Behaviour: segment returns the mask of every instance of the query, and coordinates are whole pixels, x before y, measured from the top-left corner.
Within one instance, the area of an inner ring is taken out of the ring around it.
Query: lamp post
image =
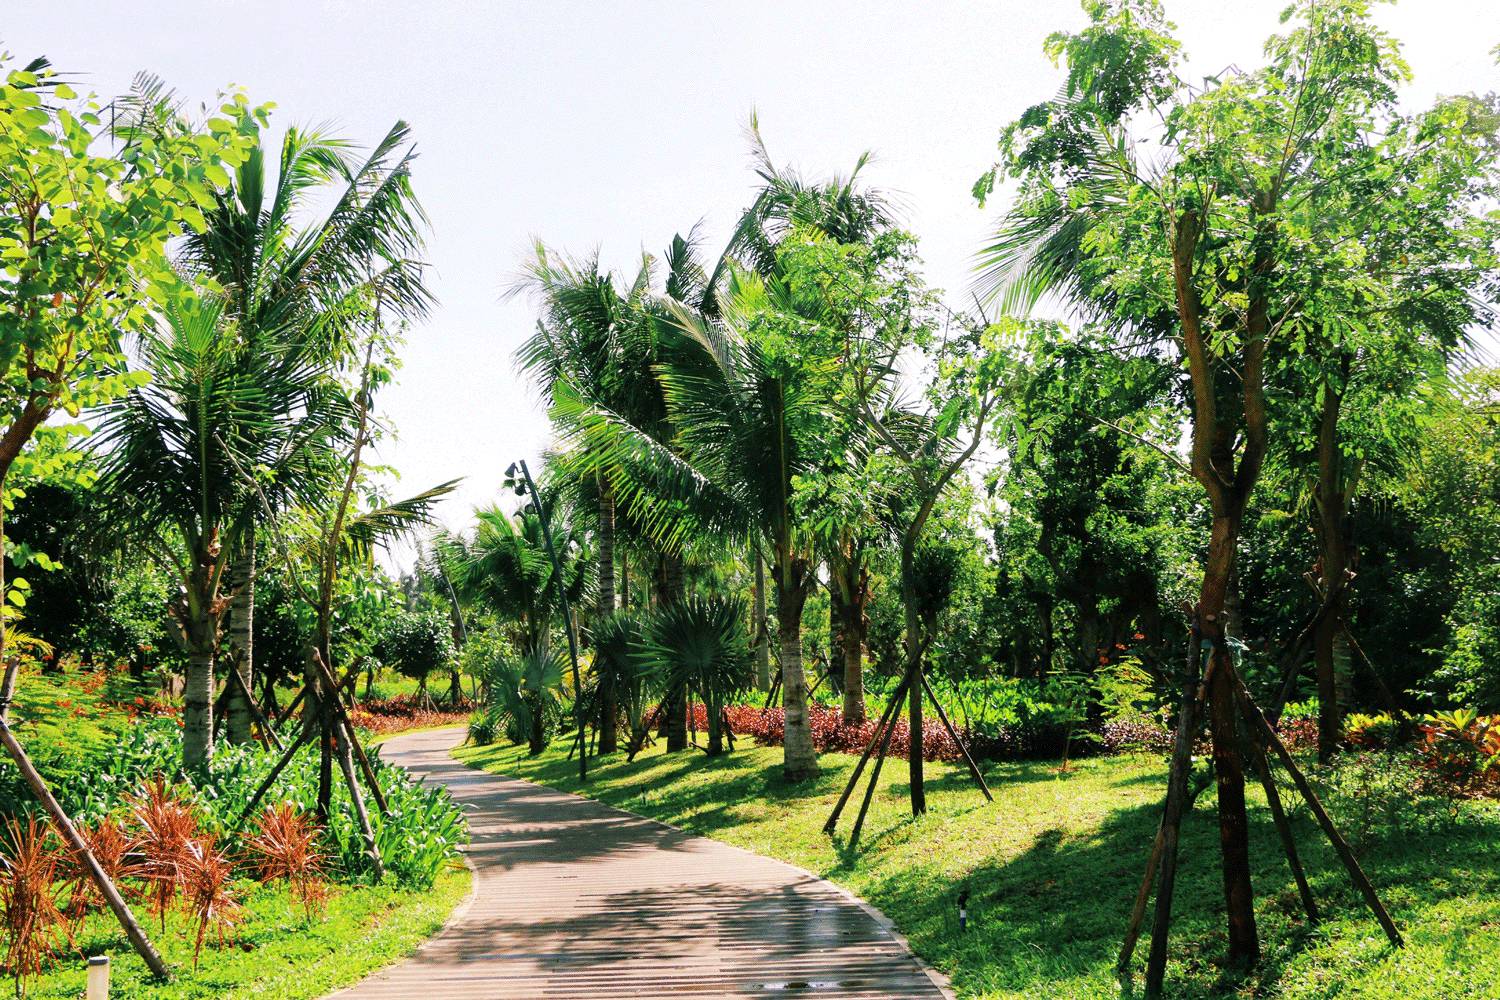
[[[573,618],[562,576],[562,567],[553,543],[548,518],[541,505],[540,497],[523,459],[507,468],[507,480],[511,481],[517,494],[524,496],[529,494],[540,524],[544,543],[553,567],[553,577],[564,619],[573,675],[575,699],[575,722],[580,740],[579,765],[579,781],[587,780],[586,745],[582,739],[584,725],[581,680]],[[518,469],[521,476],[521,481],[514,480]]]

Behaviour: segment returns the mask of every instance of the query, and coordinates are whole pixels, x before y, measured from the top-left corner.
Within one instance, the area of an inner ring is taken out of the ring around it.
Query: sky
[[[981,211],[969,194],[974,179],[992,162],[1000,126],[1056,91],[1062,74],[1041,52],[1046,34],[1085,22],[1077,0],[491,0],[295,0],[133,0],[0,0],[0,49],[26,59],[41,54],[103,96],[122,92],[137,71],[148,69],[195,103],[237,85],[256,103],[274,101],[280,123],[327,124],[354,141],[373,143],[399,118],[412,124],[419,150],[413,181],[432,223],[428,255],[438,308],[410,333],[399,380],[378,402],[397,434],[381,443],[378,460],[401,470],[400,494],[463,476],[463,485],[438,513],[452,528],[466,524],[473,506],[494,501],[506,466],[519,457],[535,461],[550,440],[544,407],[513,366],[513,351],[534,327],[534,306],[524,298],[505,297],[535,240],[633,272],[642,251],[657,252],[701,220],[708,250],[715,254],[754,188],[743,128],[754,109],[773,158],[814,176],[846,171],[866,149],[876,157],[863,177],[900,197],[907,226],[919,237],[930,280],[956,303],[967,301],[972,258],[995,219],[996,205]],[[1500,41],[1500,0],[1408,0],[1378,9],[1378,21],[1402,40],[1416,79],[1403,99],[1418,107],[1440,94],[1500,89],[1493,49]],[[1164,0],[1195,76],[1255,64],[1287,0]]]

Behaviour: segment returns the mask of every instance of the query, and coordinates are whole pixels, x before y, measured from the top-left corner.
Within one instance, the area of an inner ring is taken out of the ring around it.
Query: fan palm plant
[[[647,734],[647,711],[653,700],[662,694],[661,675],[654,664],[640,655],[643,638],[643,616],[621,611],[594,625],[592,638],[594,649],[592,679],[599,693],[599,703],[616,706],[616,711],[624,714],[628,733],[627,754],[631,760],[641,749]],[[617,725],[617,718],[604,718],[603,723],[607,729]]]
[[[531,755],[540,754],[546,747],[546,720],[559,711],[559,692],[566,673],[566,660],[561,651],[555,649],[539,649],[517,656],[498,656],[489,663],[484,682],[490,701],[485,709],[487,723],[497,731],[503,728],[514,743],[526,738]]]
[[[753,679],[753,658],[743,625],[746,615],[745,602],[736,598],[690,598],[658,609],[647,622],[640,655],[647,668],[668,678],[669,682],[702,699],[705,705],[709,756],[716,756],[723,752],[724,708],[749,687]]]

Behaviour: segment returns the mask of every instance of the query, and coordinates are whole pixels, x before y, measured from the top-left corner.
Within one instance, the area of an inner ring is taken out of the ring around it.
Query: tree
[[[419,683],[419,697],[426,699],[428,677],[432,672],[452,668],[457,656],[448,617],[438,611],[405,611],[391,619],[375,648],[375,654],[380,661]]]
[[[201,225],[215,187],[228,182],[225,168],[239,163],[264,112],[237,95],[200,129],[186,123],[148,80],[111,109],[109,126],[98,100],[79,97],[40,60],[16,68],[8,56],[0,56],[7,83],[0,91],[0,317],[0,489],[41,424],[59,409],[76,416],[82,408],[114,398],[141,379],[122,370],[121,338],[151,327],[153,308],[184,294],[167,258],[167,241]],[[9,670],[0,695],[0,705],[9,703],[15,680]]]
[[[288,128],[278,150],[269,150],[261,133],[205,214],[205,227],[184,241],[179,263],[192,277],[213,281],[222,292],[224,321],[234,325],[233,355],[252,361],[266,351],[307,359],[319,368],[353,358],[360,321],[377,285],[383,309],[391,316],[416,318],[424,314],[430,302],[419,262],[425,218],[411,188],[410,171],[415,155],[407,125],[398,121],[366,155],[358,155],[348,142],[315,129]],[[254,681],[253,634],[256,551],[254,530],[246,530],[231,545],[228,585],[232,667],[240,679],[230,689],[226,730],[232,743],[249,740],[251,716],[248,693]],[[273,466],[255,468],[255,474],[269,479],[287,472]],[[251,521],[260,520],[259,506],[252,505]],[[333,207],[320,211],[317,206],[328,201]]]
[[[1357,203],[1366,184],[1396,162],[1377,137],[1399,122],[1394,90],[1407,74],[1392,41],[1371,25],[1365,0],[1297,3],[1288,13],[1295,26],[1268,42],[1266,66],[1253,72],[1228,72],[1191,88],[1177,73],[1178,45],[1154,0],[1119,0],[1086,4],[1091,24],[1080,32],[1052,35],[1047,50],[1067,66],[1062,95],[1027,111],[1001,135],[1001,163],[975,186],[981,200],[1002,176],[1018,180],[1020,193],[988,253],[992,273],[1013,301],[1034,301],[1047,288],[1057,288],[1118,329],[1171,346],[1186,368],[1191,472],[1203,489],[1212,520],[1192,632],[1212,648],[1208,708],[1217,783],[1231,963],[1249,963],[1259,956],[1250,877],[1235,672],[1225,640],[1226,608],[1246,506],[1270,448],[1268,386],[1276,384],[1292,354],[1319,348],[1296,330],[1316,321],[1325,251],[1349,236],[1337,206]],[[1159,993],[1176,860],[1175,830],[1185,795],[1191,707],[1198,677],[1187,680],[1170,792],[1148,993]],[[1149,118],[1161,123],[1151,136],[1161,150],[1153,164],[1143,163],[1131,126]]]

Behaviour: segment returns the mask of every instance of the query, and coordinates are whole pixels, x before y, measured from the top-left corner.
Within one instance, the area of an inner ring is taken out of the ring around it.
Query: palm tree
[[[705,706],[709,757],[723,752],[724,708],[749,687],[753,678],[753,659],[743,627],[746,613],[744,602],[736,598],[691,598],[657,609],[647,624],[639,658],[651,669],[668,678],[669,683],[701,698]]]
[[[276,505],[315,504],[330,484],[325,458],[337,425],[328,418],[337,408],[336,398],[325,395],[325,371],[316,359],[284,352],[243,353],[221,298],[183,293],[165,305],[161,328],[143,337],[137,349],[141,365],[153,378],[107,410],[95,442],[101,454],[100,494],[114,543],[138,542],[155,558],[176,570],[181,590],[171,609],[188,655],[184,701],[184,765],[199,769],[212,753],[214,665],[226,600],[226,571],[233,548],[252,528],[254,495],[240,472],[248,467],[263,471],[257,491]]]
[[[410,187],[410,167],[415,156],[407,124],[398,121],[368,153],[361,155],[346,141],[319,130],[289,129],[276,152],[257,142],[205,216],[206,228],[185,240],[179,265],[192,276],[212,279],[222,290],[223,317],[235,325],[238,354],[247,357],[262,351],[283,352],[327,364],[353,359],[355,331],[363,325],[376,289],[385,314],[396,319],[422,316],[430,303],[419,261],[425,219]],[[252,647],[256,546],[253,524],[229,544],[230,639],[238,682],[229,686],[226,731],[232,742],[248,741],[252,714],[248,700],[254,673]],[[330,198],[333,206],[320,214],[315,205]],[[256,510],[256,519],[277,512]]]

